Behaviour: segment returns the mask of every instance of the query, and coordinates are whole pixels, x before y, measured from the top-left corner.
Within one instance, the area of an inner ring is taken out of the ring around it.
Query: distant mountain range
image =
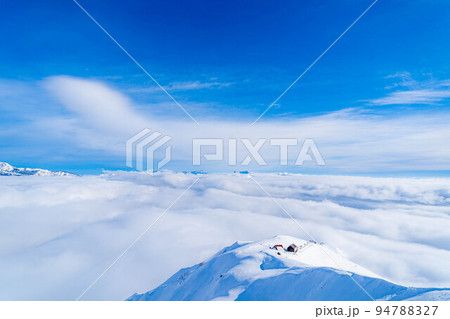
[[[322,301],[338,301],[391,300],[450,300],[450,289],[405,287],[388,281],[349,260],[325,245],[288,236],[277,236],[271,239],[258,242],[242,243],[238,242],[224,249],[206,261],[191,267],[182,269],[158,287],[146,293],[133,295],[127,300],[134,301],[199,300],[255,300],[264,301],[277,300]],[[295,244],[293,251],[287,249],[291,244]]]
[[[32,175],[39,176],[76,176],[75,174],[67,173],[69,172],[57,171],[52,171],[43,169],[27,168],[18,168],[4,162],[0,162],[0,176],[28,176]]]

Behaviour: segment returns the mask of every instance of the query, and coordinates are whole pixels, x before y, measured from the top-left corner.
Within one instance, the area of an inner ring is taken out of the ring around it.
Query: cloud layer
[[[113,174],[68,178],[24,177],[2,177],[0,184],[0,299],[76,299],[87,286],[144,230],[149,226],[196,177],[191,175],[164,173],[153,176],[139,173],[118,173]],[[447,266],[450,259],[449,179],[412,179],[258,174],[254,177],[314,237],[341,252],[351,260],[395,282],[407,285],[450,287],[450,271]],[[146,291],[158,285],[179,269],[202,261],[223,247],[239,240],[259,240],[281,234],[309,238],[247,175],[210,174],[203,177],[158,222],[99,282],[84,298],[89,299],[124,299],[133,293]]]

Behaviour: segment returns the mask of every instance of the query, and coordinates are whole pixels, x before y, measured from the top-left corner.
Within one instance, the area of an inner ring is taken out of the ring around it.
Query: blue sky
[[[230,1],[222,2],[200,1],[90,1],[79,0],[80,4],[199,121],[253,122],[373,1]],[[0,123],[3,127],[0,160],[19,166],[36,166],[85,172],[124,168],[123,156],[80,143],[56,138],[54,132],[36,121],[45,118],[72,121],[74,111],[49,93],[49,78],[61,76],[100,82],[130,99],[134,111],[150,115],[155,120],[191,121],[86,15],[72,0],[37,2],[10,1],[2,3],[0,13],[2,48],[0,54]],[[350,109],[372,118],[382,116],[385,121],[400,120],[398,116],[410,117],[431,115],[441,119],[447,116],[450,93],[450,41],[450,3],[446,1],[380,1],[263,117],[262,122],[315,118]],[[438,168],[427,162],[428,167],[418,165],[404,170],[411,171],[446,171],[445,158],[440,158]],[[329,167],[326,172],[352,173],[354,168]],[[372,165],[368,171],[375,174],[387,169]],[[443,136],[431,124],[422,131],[433,130],[433,136]],[[413,139],[409,128],[404,128],[406,137]],[[344,135],[338,143],[347,144]],[[412,155],[407,148],[403,154]]]

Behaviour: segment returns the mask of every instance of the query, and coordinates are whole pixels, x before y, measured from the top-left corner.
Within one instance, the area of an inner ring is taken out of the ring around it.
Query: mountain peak
[[[11,171],[15,168],[9,164],[5,162],[0,162],[0,171],[5,171],[3,172]]]
[[[75,175],[67,172],[59,171],[52,171],[43,169],[25,168],[18,168],[11,165],[5,162],[0,162],[0,176],[28,176],[32,175],[41,176],[77,176]]]
[[[160,286],[144,294],[136,294],[127,299],[132,301],[145,300],[372,300],[402,300],[413,298],[420,300],[438,296],[442,299],[450,299],[450,290],[446,289],[418,288],[406,287],[392,283],[347,259],[324,244],[288,236],[276,236],[270,239],[257,242],[237,242],[223,249],[208,260],[191,267],[180,270]],[[287,249],[293,243],[297,248]]]

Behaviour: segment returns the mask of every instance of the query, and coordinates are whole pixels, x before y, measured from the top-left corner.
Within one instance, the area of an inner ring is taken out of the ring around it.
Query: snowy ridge
[[[325,245],[288,236],[277,236],[271,239],[258,242],[244,243],[238,242],[222,250],[208,260],[189,268],[182,269],[157,288],[143,294],[135,294],[128,299],[132,301],[155,300],[371,300],[371,297],[378,300],[450,300],[450,289],[418,288],[406,287],[392,283],[348,260]],[[300,248],[296,253],[285,250],[292,243]],[[284,245],[276,249],[275,245]],[[360,288],[354,281],[365,289]]]
[[[23,168],[18,168],[4,162],[0,162],[0,176],[27,176],[31,175],[40,176],[77,176],[75,175],[67,172],[59,171],[53,171],[41,169]]]

